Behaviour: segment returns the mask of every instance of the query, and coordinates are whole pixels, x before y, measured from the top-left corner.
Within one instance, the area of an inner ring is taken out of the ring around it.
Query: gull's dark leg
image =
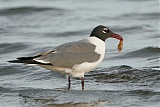
[[[70,80],[70,76],[68,76],[68,91],[70,89],[70,85],[71,81]]]
[[[81,78],[82,90],[84,90],[84,77]]]

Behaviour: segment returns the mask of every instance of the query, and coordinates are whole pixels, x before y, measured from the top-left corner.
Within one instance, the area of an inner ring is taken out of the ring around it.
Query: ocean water
[[[0,107],[160,107],[160,31],[159,18],[160,20],[159,5],[159,1],[153,0],[93,0],[24,0],[0,0]],[[106,42],[106,53],[103,61],[94,71],[85,74],[85,90],[81,91],[81,80],[76,78],[71,78],[71,90],[66,89],[68,86],[67,77],[59,73],[50,71],[40,67],[21,64],[12,64],[7,62],[8,60],[12,60],[18,57],[35,55],[38,52],[45,51],[63,43],[80,40],[88,37],[93,28],[98,25],[104,25],[110,28],[114,32],[123,36],[124,40],[124,46],[122,52],[118,52],[117,47],[119,41],[115,39],[108,39]]]

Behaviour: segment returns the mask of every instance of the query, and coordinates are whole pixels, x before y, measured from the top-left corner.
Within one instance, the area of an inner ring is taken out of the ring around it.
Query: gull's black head
[[[108,38],[113,37],[111,38],[116,38],[120,40],[124,40],[123,39],[120,35],[113,33],[110,29],[105,26],[101,25],[100,25],[96,27],[95,27],[92,32],[91,31],[90,37],[96,37],[104,41]]]

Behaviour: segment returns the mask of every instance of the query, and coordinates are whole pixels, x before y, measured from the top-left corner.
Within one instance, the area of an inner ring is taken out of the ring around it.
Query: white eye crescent
[[[107,33],[109,30],[110,29],[104,28],[102,32],[105,33]]]

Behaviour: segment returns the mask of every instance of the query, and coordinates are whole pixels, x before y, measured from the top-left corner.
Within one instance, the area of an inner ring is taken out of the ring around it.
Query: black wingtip
[[[15,59],[22,60],[29,60],[35,58],[33,57],[19,57]]]
[[[34,64],[47,65],[53,65],[50,63],[44,63],[38,62],[32,59],[42,56],[40,55],[35,55],[37,56],[29,57],[21,57],[15,58],[18,60],[14,60],[8,61],[6,62],[13,63],[21,63],[30,64]]]
[[[37,56],[27,57],[19,57],[15,59],[22,60],[31,60],[35,58],[42,56],[40,55],[35,55]]]
[[[33,59],[35,56],[33,57],[19,57],[15,59],[17,60],[12,60],[6,62],[13,63],[28,63],[28,64],[33,62]],[[37,57],[38,56],[36,56],[36,57]]]
[[[53,65],[51,63],[41,63],[41,62],[38,62],[33,60],[24,60],[25,59],[28,57],[25,58],[24,56],[24,59],[22,58],[19,59],[17,58],[18,60],[10,60],[10,61],[6,61],[10,63],[40,64],[40,65]],[[23,60],[22,59],[23,59]]]
[[[23,61],[17,60],[11,60],[6,62],[13,63],[25,63]]]

